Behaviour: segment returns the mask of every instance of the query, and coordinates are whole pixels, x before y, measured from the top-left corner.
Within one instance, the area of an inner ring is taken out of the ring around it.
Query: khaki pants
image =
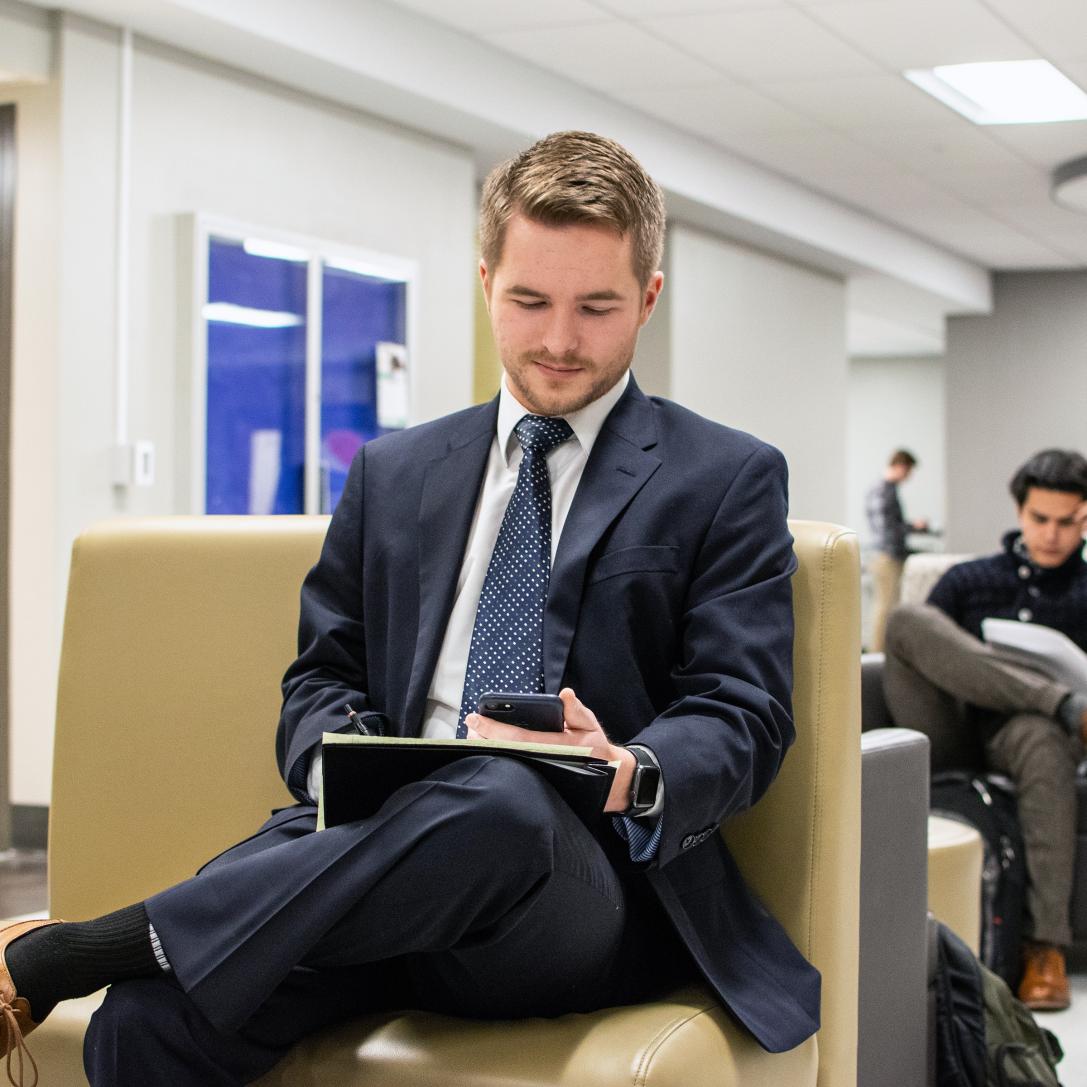
[[[885,630],[889,614],[898,603],[904,560],[895,558],[883,552],[875,552],[872,556],[869,564],[873,579],[874,597],[872,618],[868,649],[872,652],[883,652],[885,645]]]
[[[886,657],[883,674],[885,699],[895,724],[920,730],[930,738],[933,770],[986,767],[1009,776],[1015,783],[1029,881],[1027,891],[1027,934],[1036,941],[1068,948],[1072,941],[1069,913],[1074,873],[1077,806],[1075,781],[1076,767],[1084,752],[1078,737],[1072,739],[1055,717],[1057,708],[1069,690],[1034,671],[1001,661],[988,645],[961,628],[942,611],[931,605],[902,605],[890,615],[886,635]],[[985,743],[968,722],[963,707],[968,703],[1007,715],[1007,721]]]

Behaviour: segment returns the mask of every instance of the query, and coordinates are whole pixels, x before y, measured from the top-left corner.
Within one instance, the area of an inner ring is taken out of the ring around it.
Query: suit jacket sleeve
[[[665,784],[663,831],[656,863],[663,866],[682,852],[701,843],[723,820],[753,805],[771,784],[795,735],[791,712],[793,621],[791,578],[797,566],[787,525],[787,469],[781,453],[762,444],[744,462],[727,487],[697,554],[684,608],[681,652],[671,674],[677,697],[667,709],[630,741],[651,747],[660,762]]]
[[[340,502],[332,518],[317,564],[310,570],[302,585],[297,657],[283,679],[284,700],[277,735],[276,751],[279,769],[289,789],[298,799],[307,800],[306,781],[310,753],[324,731],[345,731],[345,703],[361,713],[372,709],[368,695],[363,614],[363,557],[362,550],[364,447],[352,463]]]

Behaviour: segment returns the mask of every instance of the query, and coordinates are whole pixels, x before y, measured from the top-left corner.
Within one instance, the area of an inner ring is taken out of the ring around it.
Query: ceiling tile
[[[693,83],[714,81],[720,78],[720,73],[669,44],[659,40],[639,26],[614,21],[607,24],[586,25],[573,28],[552,28],[487,35],[487,41],[499,48],[518,55],[533,63],[561,74],[573,81],[605,92],[617,92],[651,83],[658,86],[688,86]]]
[[[815,22],[799,9],[761,8],[701,16],[665,16],[645,20],[643,25],[653,33],[719,67],[725,74],[750,81],[800,79],[870,73],[879,70],[874,63]]]
[[[945,123],[950,115],[948,109],[898,74],[876,74],[870,75],[778,82],[762,81],[758,86],[765,95],[832,128],[846,130],[871,127],[874,122],[889,126],[906,124]]]
[[[746,86],[725,80],[719,80],[712,84],[688,87],[661,87],[645,85],[625,91],[622,99],[636,108],[682,128],[713,139],[755,132],[760,133],[811,128],[808,119]]]
[[[991,209],[993,214],[1057,250],[1087,265],[1087,214],[1065,209],[1049,200],[1043,201],[1032,200],[1019,203],[996,203]]]
[[[1063,162],[1087,154],[1087,121],[1058,122],[1046,124],[988,126],[993,139],[1013,150],[1022,157],[1050,169]]]
[[[668,0],[667,9],[669,15],[694,14],[709,14],[746,8],[785,7],[790,6],[790,0]],[[661,0],[590,0],[594,5],[619,17],[634,19],[647,18],[660,15],[662,10]]]
[[[507,0],[458,0],[454,5],[445,0],[392,0],[397,6],[412,10],[431,19],[480,36],[508,30],[592,22],[607,19],[608,15],[589,0],[550,0],[545,4],[511,3]]]
[[[977,211],[957,209],[946,213],[934,208],[925,208],[917,210],[904,209],[893,218],[900,225],[930,238],[939,238],[942,246],[993,269],[1056,267],[1068,267],[1072,263],[1069,257],[1040,241],[992,216]]]
[[[989,171],[999,178],[1004,169],[1014,169],[1024,165],[1024,159],[1010,147],[991,138],[987,129],[980,129],[964,121],[959,124],[948,122],[938,126],[873,127],[853,130],[850,135],[858,142],[892,161],[898,162],[925,176],[936,179],[964,174],[972,177],[983,171]]]
[[[977,61],[1024,59],[1036,55],[1029,44],[977,0],[845,0],[808,9],[811,15],[859,50],[893,70]]]
[[[746,133],[727,140],[729,149],[780,173],[822,190],[825,182],[849,174],[869,176],[886,175],[893,171],[879,155],[839,134],[813,126],[804,129],[790,131]]]
[[[1000,16],[1024,38],[1032,43],[1040,53],[1053,59],[1076,58],[1087,59],[1087,34],[1084,29],[1087,16],[1083,0],[987,0],[988,6]]]

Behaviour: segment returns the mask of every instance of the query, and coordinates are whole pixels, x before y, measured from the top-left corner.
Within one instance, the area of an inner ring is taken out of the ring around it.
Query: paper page
[[[1029,666],[1075,690],[1087,693],[1087,655],[1073,641],[1060,631],[1040,625],[1005,619],[987,618],[982,621],[983,638],[1008,660]]]

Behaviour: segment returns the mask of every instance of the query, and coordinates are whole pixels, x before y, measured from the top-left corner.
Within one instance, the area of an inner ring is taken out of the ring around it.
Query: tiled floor
[[[1065,1058],[1060,1065],[1059,1072],[1063,1087],[1084,1087],[1087,1083],[1087,960],[1073,962],[1073,1005],[1068,1011],[1039,1015],[1039,1021],[1057,1035],[1065,1051]],[[41,851],[0,853],[0,918],[44,911],[47,903],[46,888],[45,854]]]
[[[0,852],[0,919],[12,917],[44,910],[47,904],[46,883],[46,859],[44,851],[9,850]]]

